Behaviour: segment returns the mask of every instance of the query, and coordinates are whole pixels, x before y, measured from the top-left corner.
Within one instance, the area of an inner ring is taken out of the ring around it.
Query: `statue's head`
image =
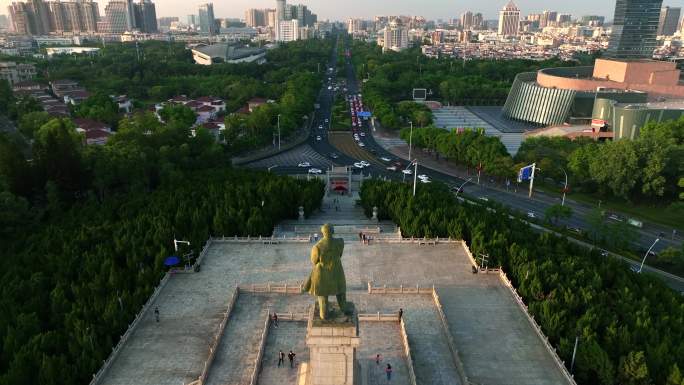
[[[334,231],[332,224],[327,223],[321,226],[321,233],[322,233],[324,238],[330,238]]]

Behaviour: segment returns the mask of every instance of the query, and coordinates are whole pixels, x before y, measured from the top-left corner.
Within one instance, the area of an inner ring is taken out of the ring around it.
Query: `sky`
[[[308,6],[313,12],[318,14],[320,20],[345,20],[350,17],[371,18],[376,15],[411,15],[422,16],[431,20],[456,18],[466,10],[483,13],[485,19],[497,19],[498,11],[508,0],[345,0],[291,0],[290,3],[301,3]],[[571,14],[575,17],[590,14],[604,15],[607,20],[612,20],[615,0],[574,0],[570,1],[548,0],[514,0],[523,15],[540,12],[546,9]],[[275,0],[213,0],[215,17],[220,18],[230,17],[244,18],[244,11],[249,8],[275,8]],[[212,0],[152,0],[156,5],[157,16],[179,16],[184,21],[187,14],[196,14],[198,5]],[[11,0],[0,0],[0,13],[6,13]],[[665,0],[662,5],[682,6],[681,0]],[[98,0],[102,13],[108,0]]]

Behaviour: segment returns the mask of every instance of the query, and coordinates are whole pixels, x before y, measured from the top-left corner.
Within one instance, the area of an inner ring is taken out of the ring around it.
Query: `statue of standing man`
[[[317,297],[320,311],[320,318],[325,321],[327,314],[328,296],[335,295],[341,311],[346,312],[346,282],[341,259],[344,248],[344,240],[340,238],[332,238],[333,226],[329,224],[324,224],[321,228],[323,238],[314,245],[311,250],[311,260],[313,267],[309,277],[304,286],[303,290],[308,292],[312,295]]]

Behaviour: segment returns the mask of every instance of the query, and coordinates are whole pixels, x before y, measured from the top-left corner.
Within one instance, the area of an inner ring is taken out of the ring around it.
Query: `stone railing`
[[[404,350],[407,362],[408,374],[410,385],[417,385],[417,382],[414,367],[408,336],[405,326],[405,322],[402,318],[400,321],[400,328]]]
[[[358,322],[395,322],[400,320],[398,314],[399,313],[393,313],[383,314],[379,312],[375,313],[358,313]]]
[[[278,321],[286,321],[301,322],[308,321],[309,314],[307,313],[292,313],[294,312],[280,313],[276,312],[276,313],[278,317]]]
[[[236,287],[221,320],[217,330],[214,335],[209,346],[209,353],[204,365],[201,373],[198,379],[198,385],[203,385],[207,378],[211,366],[215,358],[216,352],[229,318],[239,295],[240,288]]]
[[[161,291],[166,285],[169,280],[170,274],[167,272],[161,280],[150,297],[149,297],[147,301],[142,307],[140,311],[136,314],[135,318],[126,331],[120,338],[118,343],[112,350],[112,352],[107,359],[103,361],[103,364],[96,374],[93,375],[93,379],[90,381],[90,385],[95,385],[99,383],[118,355],[130,336],[133,332],[146,312],[152,305]]]
[[[500,271],[499,277],[504,284],[509,290],[518,305],[525,315],[528,321],[547,350],[553,359],[555,363],[569,384],[576,385],[576,383],[573,377],[566,368],[564,363],[557,354],[556,349],[552,346],[540,327],[535,320],[533,316],[529,313],[528,308],[519,294],[506,275],[504,271]]]
[[[497,274],[501,271],[501,267],[485,268],[481,267],[477,262],[473,256],[468,246],[465,241],[461,240],[462,246],[466,252],[466,254],[472,265],[478,269],[481,272],[489,273],[490,272],[497,273]]]
[[[270,323],[271,317],[270,311],[267,311],[264,321],[264,324],[260,339],[259,347],[256,359],[255,358],[253,371],[251,375],[250,381],[250,385],[256,385],[258,381],[258,376],[261,369],[262,361],[266,343],[269,330]]]
[[[374,287],[371,282],[367,282],[368,294],[432,294],[434,291],[434,286],[422,287],[418,285],[414,286],[407,286],[401,285],[398,287],[387,287],[387,285],[383,285],[382,287]]]
[[[301,294],[302,290],[302,284],[289,285],[287,284],[275,284],[268,283],[264,284],[247,284],[240,287],[241,291],[245,292],[254,293],[269,293],[292,294]]]
[[[445,314],[443,310],[439,296],[436,290],[433,290],[432,294],[434,302],[438,312],[443,328],[451,354],[462,384],[468,384],[470,383],[467,376],[462,362],[454,340],[449,328],[449,325]]]
[[[260,236],[253,237],[249,236],[245,237],[240,237],[236,236],[230,237],[212,237],[211,241],[215,243],[252,243],[275,244],[289,242],[306,243],[310,243],[311,239],[307,236],[293,237],[284,236],[278,237],[272,236],[268,237]],[[432,245],[443,244],[457,244],[463,242],[460,240],[456,240],[449,238],[416,238],[412,237],[408,238],[400,237],[392,233],[382,233],[379,235],[374,235],[371,240],[371,244],[376,242],[385,243],[417,244],[421,245],[428,244]]]

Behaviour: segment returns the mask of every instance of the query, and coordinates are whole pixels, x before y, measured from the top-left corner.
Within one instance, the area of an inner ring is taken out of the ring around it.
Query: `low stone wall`
[[[537,335],[544,345],[563,375],[570,384],[576,385],[576,382],[565,366],[564,361],[561,360],[557,353],[555,348],[551,345],[548,339],[544,334],[540,327],[536,322],[533,316],[529,314],[528,308],[525,304],[521,296],[517,292],[517,291],[513,286],[511,282],[503,271],[500,271],[499,277],[504,284],[509,290],[518,305],[526,316],[527,320],[535,331]]]
[[[404,352],[406,357],[408,370],[408,374],[410,385],[417,385],[417,383],[413,361],[409,342],[408,337],[405,326],[405,322],[402,318],[400,321],[400,329],[402,338],[402,342],[404,347]]]
[[[256,385],[258,381],[258,376],[260,371],[267,338],[270,324],[271,316],[270,312],[267,312],[264,320],[264,324],[261,336],[260,343],[257,355],[255,359],[253,371],[250,380],[250,385]]]
[[[291,294],[302,294],[302,285],[275,284],[267,283],[265,284],[254,284],[244,285],[240,287],[243,292],[254,293],[268,293]]]
[[[447,343],[451,352],[454,363],[460,378],[462,384],[470,384],[467,376],[462,362],[454,340],[449,328],[448,322],[440,301],[439,296],[436,290],[433,290],[433,300],[437,309],[447,340]]]
[[[108,358],[104,360],[102,365],[98,372],[93,375],[93,379],[90,381],[90,385],[95,385],[99,383],[113,362],[117,357],[124,345],[139,323],[143,316],[155,301],[161,291],[166,285],[171,275],[167,272],[161,280],[148,300],[142,307],[131,324],[129,326],[126,332],[120,337],[119,341]]]
[[[382,287],[374,287],[371,282],[367,283],[368,290],[368,294],[432,294],[434,291],[434,286],[422,287],[418,285],[412,286],[407,286],[401,285],[398,287],[387,287],[387,285],[383,285]]]
[[[380,311],[376,313],[359,313],[358,318],[359,322],[394,322],[399,321],[398,313],[381,314]]]
[[[204,384],[208,375],[210,368],[214,361],[216,352],[229,318],[239,295],[240,288],[236,287],[230,300],[227,309],[224,313],[222,319],[209,347],[209,354],[202,371],[198,379],[197,384],[202,385]]]

